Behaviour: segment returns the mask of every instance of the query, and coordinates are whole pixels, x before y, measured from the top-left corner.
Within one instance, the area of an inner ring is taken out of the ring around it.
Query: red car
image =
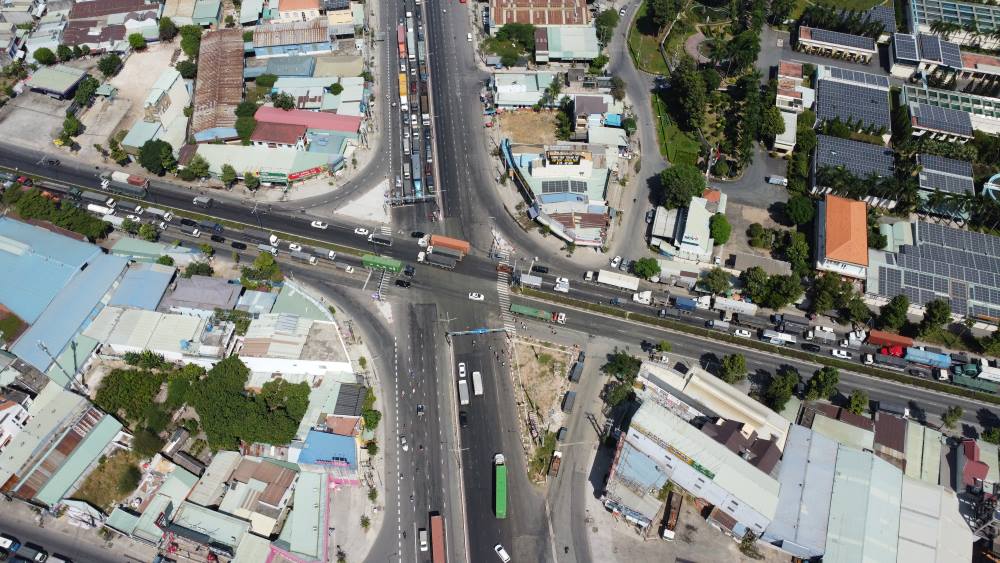
[[[21,184],[25,186],[33,186],[33,181],[32,179],[25,176],[19,176],[16,181],[16,182]]]

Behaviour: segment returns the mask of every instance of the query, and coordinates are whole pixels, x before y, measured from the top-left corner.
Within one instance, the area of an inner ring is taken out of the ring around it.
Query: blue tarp
[[[299,464],[347,466],[352,469],[357,469],[357,444],[354,437],[337,435],[329,433],[310,430],[306,438],[305,444],[297,460]]]
[[[604,121],[604,125],[608,127],[621,127],[622,123],[622,118],[620,114],[614,114],[610,113],[606,115]]]

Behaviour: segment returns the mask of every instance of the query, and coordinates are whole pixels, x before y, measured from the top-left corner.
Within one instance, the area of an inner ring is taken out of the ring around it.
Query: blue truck
[[[674,299],[674,304],[676,308],[686,311],[693,311],[697,308],[697,304],[695,300],[687,297],[676,296]]]
[[[942,369],[948,369],[952,366],[952,361],[950,356],[946,354],[931,352],[915,347],[907,347],[904,358],[907,361],[912,363],[926,365]]]

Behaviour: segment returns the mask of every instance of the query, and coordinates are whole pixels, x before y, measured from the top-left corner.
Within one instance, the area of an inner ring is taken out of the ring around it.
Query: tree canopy
[[[838,369],[826,366],[816,371],[806,384],[806,400],[828,399],[834,394],[839,383],[839,374]]]
[[[164,151],[172,156],[172,147],[166,142],[162,140],[149,140],[144,143],[139,152],[139,165],[156,175],[162,175],[169,169],[165,166],[170,162],[165,162],[164,155]]]
[[[535,28],[532,24],[518,23],[507,23],[499,28],[494,36],[501,41],[510,41],[518,45],[524,52],[533,52],[535,47]]]
[[[725,215],[721,213],[715,213],[710,219],[709,225],[710,235],[714,240],[714,245],[719,246],[723,245],[729,240],[731,233],[731,227]]]
[[[669,209],[688,206],[692,197],[701,196],[706,186],[704,175],[693,165],[682,163],[665,169],[661,172],[659,190],[655,195],[658,203]]]
[[[50,48],[42,47],[33,52],[33,58],[40,64],[48,66],[56,63],[57,59],[56,55]]]
[[[866,391],[859,389],[854,389],[851,393],[848,399],[848,403],[847,410],[855,414],[859,415],[863,414],[869,405],[869,397]]]
[[[919,331],[921,335],[925,335],[933,333],[940,330],[947,323],[951,321],[951,309],[948,301],[941,299],[935,299],[925,304],[925,310],[923,318],[920,324]]]
[[[698,283],[708,291],[714,294],[719,294],[727,292],[731,287],[730,274],[720,267],[716,267],[704,274]]]
[[[747,367],[745,357],[741,354],[733,354],[722,357],[720,368],[720,377],[729,384],[734,384],[746,378],[747,374]]]
[[[184,79],[192,79],[196,77],[198,68],[197,64],[189,60],[182,60],[184,61],[179,61],[175,64],[175,68]]]
[[[707,103],[706,87],[703,78],[691,60],[685,57],[672,71],[670,80],[671,86],[671,92],[679,107],[678,117],[682,120],[681,125],[687,129],[695,129],[704,125],[705,117],[705,110]]]
[[[200,50],[200,46],[203,30],[201,25],[183,25],[179,30],[181,37],[181,49],[189,59],[194,60],[198,57]]]
[[[659,262],[654,258],[647,257],[636,260],[633,264],[632,271],[635,275],[644,279],[649,279],[660,274],[660,267]]]
[[[785,214],[792,223],[796,225],[801,225],[809,223],[813,218],[815,214],[815,207],[813,202],[808,196],[797,194],[789,198],[785,206]]]
[[[3,192],[2,201],[13,209],[19,217],[26,219],[34,219],[50,222],[57,226],[83,235],[92,241],[100,240],[112,229],[110,224],[65,201],[55,202],[50,198],[44,196],[40,190],[34,188],[29,190],[17,189],[9,189]]]
[[[122,65],[122,60],[116,53],[110,53],[100,58],[98,62],[98,70],[107,78],[114,76],[118,73]]]
[[[161,40],[170,41],[174,39],[178,32],[178,28],[169,17],[162,17],[159,21],[158,33]]]
[[[147,47],[147,43],[144,37],[141,33],[133,33],[128,36],[128,40],[130,47],[134,50],[142,50]]]
[[[881,307],[879,317],[880,326],[884,329],[899,331],[907,322],[907,313],[909,306],[909,298],[905,295],[901,294],[894,297],[887,303]]]
[[[98,389],[94,400],[95,404],[109,413],[124,417],[128,421],[132,423],[139,423],[159,391],[165,378],[159,373],[142,369],[116,369],[104,376]]]
[[[792,366],[781,366],[770,380],[764,394],[765,403],[776,412],[781,412],[785,407],[789,399],[793,396],[796,387],[800,381],[799,373]]]

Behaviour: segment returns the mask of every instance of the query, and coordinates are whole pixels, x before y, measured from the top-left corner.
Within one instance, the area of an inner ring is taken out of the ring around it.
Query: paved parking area
[[[38,150],[53,151],[57,149],[51,142],[61,132],[66,110],[70,106],[70,101],[60,101],[36,92],[26,91],[8,102],[0,112],[0,137],[7,139],[16,139],[19,145]]]

